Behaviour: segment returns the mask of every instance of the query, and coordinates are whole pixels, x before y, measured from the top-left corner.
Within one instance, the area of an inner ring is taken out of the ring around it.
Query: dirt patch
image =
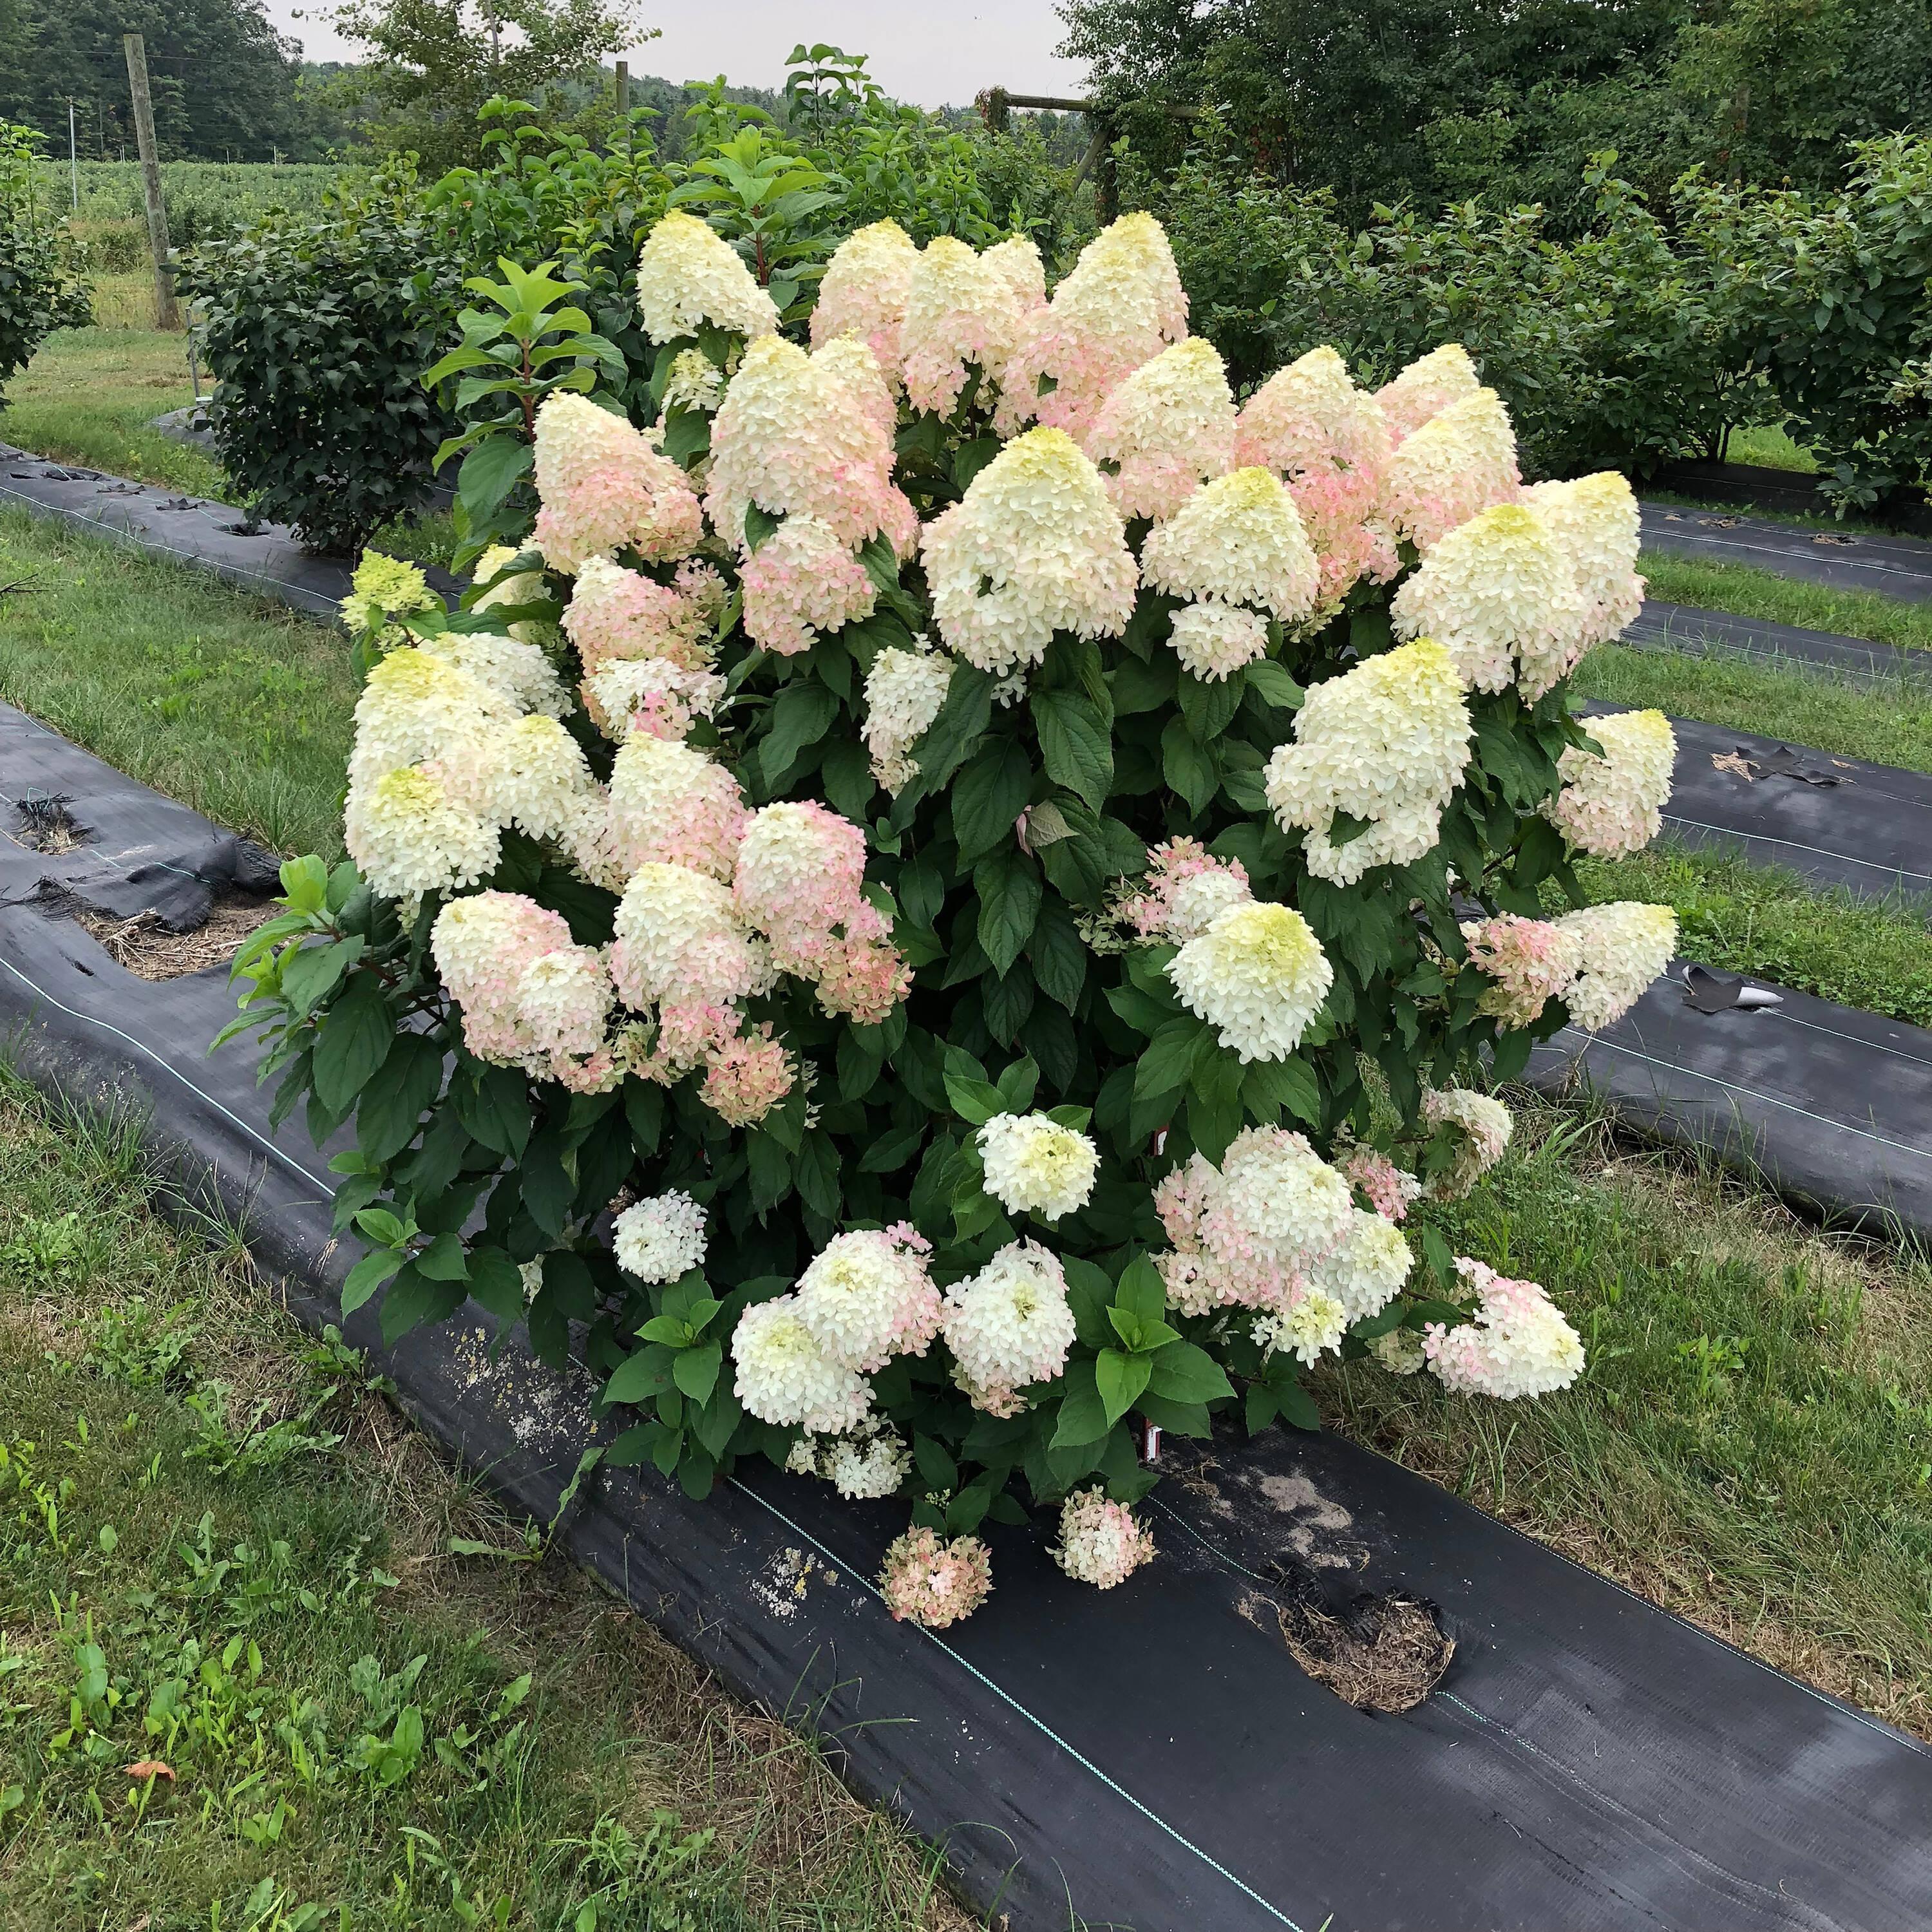
[[[15,808],[19,815],[20,826],[9,836],[17,845],[52,856],[68,853],[81,845],[90,835],[72,817],[68,809],[70,801],[63,796],[30,797],[17,802]]]
[[[1306,1672],[1357,1708],[1397,1714],[1412,1708],[1426,1698],[1446,1672],[1454,1652],[1454,1641],[1442,1634],[1429,1608],[1418,1601],[1394,1594],[1365,1600],[1345,1619],[1304,1601],[1282,1602],[1256,1593],[1240,1605],[1242,1615],[1262,1628],[1272,1622],[1294,1660]]]
[[[227,963],[253,932],[276,914],[272,904],[237,893],[218,896],[206,922],[190,933],[171,933],[153,911],[144,911],[125,921],[82,907],[74,916],[98,941],[116,964],[146,981],[167,980]]]

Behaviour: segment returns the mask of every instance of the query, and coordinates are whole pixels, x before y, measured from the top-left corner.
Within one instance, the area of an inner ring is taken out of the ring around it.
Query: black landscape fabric
[[[1723,727],[1672,718],[1677,748],[1672,792],[1663,814],[1666,832],[1684,843],[1742,853],[1758,865],[1786,868],[1821,886],[1843,886],[1864,897],[1918,897],[1932,893],[1932,776],[1852,759]],[[1586,718],[1611,713],[1618,707],[1592,702],[1580,708]]]
[[[1656,600],[1646,600],[1638,616],[1617,640],[1628,647],[1650,650],[1667,650],[1690,656],[1734,658],[1780,671],[1828,675],[1859,685],[1912,685],[1932,682],[1932,650],[1903,647]]]
[[[1331,1926],[1338,1932],[1486,1932],[1640,1926],[1702,1932],[1886,1932],[1932,1921],[1932,1754],[1916,1741],[1756,1663],[1345,1441],[1274,1432],[1167,1449],[1172,1475],[1147,1506],[1161,1554],[1126,1586],[1102,1594],[1064,1578],[1046,1556],[1050,1525],[992,1530],[997,1588],[977,1616],[939,1634],[892,1621],[868,1584],[903,1507],[844,1504],[827,1487],[752,1466],[702,1504],[649,1472],[593,1472],[563,1520],[566,1546],[743,1696],[814,1729],[858,1788],[946,1846],[962,1888],[1021,1932],[1084,1923],[1168,1932]],[[57,860],[20,844],[0,849],[0,1007],[18,1064],[49,1087],[79,1097],[118,1091],[151,1109],[152,1138],[185,1190],[215,1189],[311,1328],[334,1318],[348,1247],[329,1242],[324,1160],[292,1126],[272,1135],[245,1048],[206,1058],[203,1046],[232,1009],[220,970],[153,984],[130,977],[35,886]],[[424,1426],[532,1516],[547,1521],[597,1427],[584,1378],[553,1374],[513,1346],[493,1361],[488,1322],[473,1309],[386,1352],[366,1310],[348,1324]],[[1378,1599],[1426,1604],[1455,1648],[1440,1683],[1400,1715],[1356,1708],[1297,1664],[1286,1634],[1318,1611],[1366,1632]],[[177,810],[60,740],[14,723],[0,741],[0,781],[125,805],[122,826]]]
[[[1771,510],[1781,515],[1809,517],[1829,527],[1838,521],[1834,507],[1822,490],[1820,474],[1747,464],[1690,458],[1664,464],[1646,479],[1650,489],[1711,504]],[[1922,492],[1912,490],[1882,512],[1862,512],[1864,518],[1908,534],[1923,536],[1932,531],[1932,514]]]
[[[1907,536],[1870,535],[1843,528],[1786,524],[1770,518],[1646,502],[1640,505],[1642,539],[1646,549],[1749,566],[1787,577],[1836,588],[1870,590],[1912,602],[1932,601],[1932,542]]]

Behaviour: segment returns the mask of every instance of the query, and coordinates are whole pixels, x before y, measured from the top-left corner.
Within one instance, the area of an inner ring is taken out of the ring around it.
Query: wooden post
[[[629,110],[629,73],[628,61],[620,59],[615,63],[615,102],[616,114],[620,124],[627,123]]]
[[[155,276],[157,326],[162,330],[172,330],[179,326],[170,256],[170,243],[157,149],[143,37],[138,33],[123,35],[143,182],[147,220]]]

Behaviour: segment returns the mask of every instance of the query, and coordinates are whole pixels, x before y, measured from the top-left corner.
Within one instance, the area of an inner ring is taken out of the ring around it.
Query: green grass
[[[269,602],[244,596],[200,571],[146,559],[106,541],[12,511],[0,515],[0,698],[32,713],[125,772],[279,851],[334,854],[340,849],[339,809],[356,689],[344,634]]]
[[[1508,1405],[1453,1396],[1426,1376],[1401,1380],[1364,1361],[1317,1378],[1324,1409],[1338,1426],[1520,1528],[1789,1671],[1923,1736],[1932,1735],[1932,1331],[1924,1319],[1932,1270],[1894,1251],[1808,1231],[1761,1194],[1723,1182],[1671,1154],[1630,1154],[1600,1124],[1517,1096],[1517,1147],[1466,1203],[1430,1210],[1462,1252],[1546,1286],[1582,1333],[1591,1359],[1580,1382],[1559,1395]]]
[[[5,1931],[449,1931],[480,1924],[520,1932],[952,1931],[968,1922],[935,1888],[934,1856],[846,1794],[808,1742],[734,1704],[653,1631],[454,1477],[381,1397],[358,1358],[299,1334],[231,1237],[211,1246],[172,1232],[148,1210],[149,1178],[130,1124],[49,1107],[0,1070],[0,1928]],[[452,1538],[498,1554],[452,1554]]]
[[[1610,646],[1592,652],[1576,674],[1577,694],[1631,707],[1655,707],[1674,716],[1730,727],[1848,757],[1932,773],[1932,686],[1894,684],[1864,688],[1807,672],[1773,670],[1742,662]]]
[[[1733,430],[1727,442],[1726,460],[1732,463],[1814,474],[1818,471],[1819,464],[1810,449],[1796,442],[1782,426],[1756,426]]]
[[[202,496],[224,499],[229,486],[218,465],[201,451],[175,442],[148,426],[152,418],[194,400],[184,335],[152,330],[95,328],[58,332],[44,343],[25,371],[9,386],[0,417],[0,439],[50,458]]]
[[[1932,605],[1914,604],[1872,591],[1840,590],[1799,581],[1749,566],[1710,562],[1646,549],[1640,562],[1650,598],[1912,649],[1932,648]]]
[[[1580,883],[1592,902],[1629,899],[1673,905],[1679,917],[1681,952],[1705,964],[1765,979],[1843,1005],[1932,1027],[1932,936],[1922,899],[1873,902],[1842,890],[1821,891],[1789,871],[1754,863],[1736,854],[1694,850],[1665,839],[1640,854],[1615,861],[1586,860],[1577,867]]]

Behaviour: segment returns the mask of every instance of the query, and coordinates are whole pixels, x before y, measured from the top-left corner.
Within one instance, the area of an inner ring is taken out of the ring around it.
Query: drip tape
[[[812,1730],[854,1787],[944,1846],[959,1887],[1017,1932],[1066,1928],[1070,1918],[1147,1931],[1522,1931],[1639,1923],[1690,1932],[1882,1932],[1932,1918],[1932,1751],[1876,1720],[1791,1680],[1472,1510],[1429,1482],[1345,1441],[1274,1430],[1253,1441],[1166,1442],[1151,1515],[1161,1552],[1145,1572],[1106,1594],[1072,1582],[1050,1560],[1051,1522],[988,1527],[998,1588],[968,1623],[940,1633],[892,1621],[871,1583],[904,1506],[844,1502],[829,1487],[748,1462],[701,1504],[652,1471],[597,1470],[580,1487],[559,1531],[563,1544],[747,1700]],[[150,1141],[178,1192],[244,1220],[255,1252],[309,1327],[335,1320],[354,1244],[331,1238],[325,1161],[292,1126],[272,1131],[248,1048],[204,1050],[233,1006],[220,970],[154,983],[134,979],[39,897],[15,892],[0,912],[0,1012],[24,1072],[76,1099],[118,1093],[147,1109]],[[539,1365],[473,1306],[388,1350],[368,1307],[346,1322],[422,1426],[532,1518],[550,1521],[586,1448],[621,1425],[593,1418],[588,1378]],[[1424,1606],[1453,1653],[1432,1691],[1400,1713],[1358,1709],[1298,1664],[1288,1637],[1298,1615],[1363,1628],[1385,1601]],[[13,784],[23,746],[47,795],[125,802],[130,822],[175,808],[74,747],[1,711],[0,771]]]
[[[1911,602],[1932,602],[1932,542],[1907,536],[1873,536],[1838,528],[1813,529],[1743,514],[1704,510],[1645,502],[1640,505],[1642,544],[1646,549],[1751,566],[1801,580],[1839,588],[1870,590]]]

